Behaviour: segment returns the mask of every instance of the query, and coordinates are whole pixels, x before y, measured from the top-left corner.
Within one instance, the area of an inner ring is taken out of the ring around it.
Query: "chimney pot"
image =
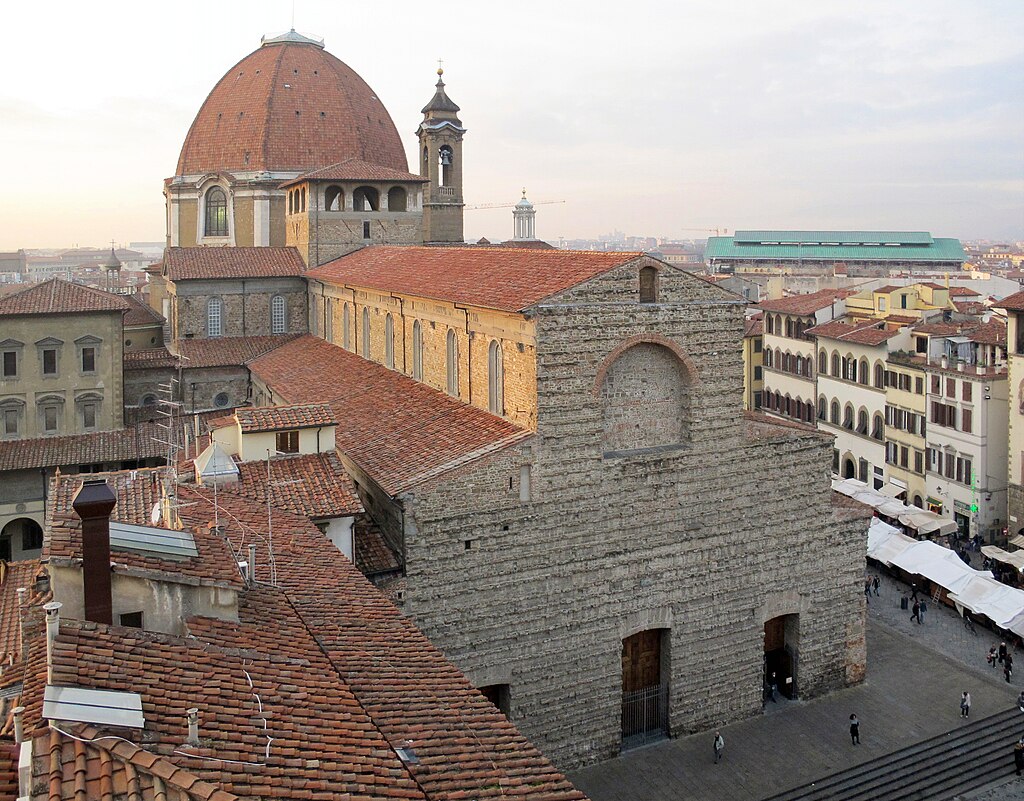
[[[85,480],[73,499],[72,506],[82,521],[83,578],[85,609],[85,619],[97,623],[112,625],[112,601],[110,555],[110,535],[109,530],[110,514],[116,504],[116,497],[104,479]]]
[[[14,731],[15,741],[18,745],[24,741],[23,722],[23,714],[25,710],[25,706],[17,706],[12,711],[14,722]]]
[[[198,708],[191,708],[187,710],[188,736],[187,744],[191,746],[199,746],[199,732],[198,728],[199,720],[199,712]]]
[[[43,606],[46,617],[46,645],[47,667],[47,682],[52,684],[53,678],[53,649],[55,638],[59,634],[60,612],[63,603],[52,601]]]

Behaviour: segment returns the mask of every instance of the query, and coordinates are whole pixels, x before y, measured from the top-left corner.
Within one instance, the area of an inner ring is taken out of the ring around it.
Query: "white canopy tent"
[[[1024,551],[1008,552],[996,546],[990,545],[986,545],[981,548],[982,554],[990,558],[1003,563],[1011,565],[1019,571],[1024,570]]]
[[[958,527],[955,521],[913,506],[908,506],[880,492],[870,489],[867,484],[855,479],[833,479],[832,484],[833,489],[873,508],[880,514],[897,519],[901,524],[914,529],[920,534],[950,535],[957,531]]]

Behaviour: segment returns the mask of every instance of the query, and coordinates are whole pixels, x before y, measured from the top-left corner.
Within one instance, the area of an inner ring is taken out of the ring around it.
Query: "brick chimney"
[[[85,480],[73,499],[72,506],[82,520],[83,574],[85,619],[97,623],[112,624],[112,603],[109,518],[116,503],[116,498],[104,479]]]

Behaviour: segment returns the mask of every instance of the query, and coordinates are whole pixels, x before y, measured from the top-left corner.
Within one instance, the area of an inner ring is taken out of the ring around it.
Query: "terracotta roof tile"
[[[1024,291],[1020,291],[1007,297],[995,304],[995,308],[1004,309],[1010,311],[1024,311]]]
[[[240,473],[238,483],[224,485],[224,492],[234,492],[251,497],[263,503],[267,500],[268,480],[271,488],[271,502],[274,506],[291,511],[312,519],[352,516],[364,511],[351,478],[346,473],[337,456],[331,453],[277,457],[270,460],[270,478],[266,461],[243,462],[238,465]]]
[[[390,494],[395,494],[437,474],[489,452],[529,437],[530,433],[505,420],[454,399],[419,382],[308,334],[250,362],[250,370],[287,403],[327,402],[341,422],[336,433],[337,449],[364,469]]]
[[[354,561],[360,572],[369,577],[401,571],[402,565],[400,557],[391,547],[377,524],[368,515],[357,518],[354,528]]]
[[[236,409],[235,417],[243,433],[265,432],[316,427],[336,426],[339,421],[327,404],[311,404],[270,407],[245,407]]]
[[[949,294],[951,298],[956,297],[980,296],[983,294],[966,286],[951,286],[949,289]]]
[[[307,172],[282,184],[280,188],[284,188],[311,180],[332,181],[346,181],[357,180],[411,182],[425,183],[430,180],[422,176],[353,158],[349,158],[331,165]]]
[[[973,315],[979,316],[983,314],[988,310],[988,306],[983,302],[975,300],[955,300],[954,298],[953,303],[958,312],[962,314]]]
[[[146,369],[173,368],[178,366],[178,358],[170,353],[164,345],[159,347],[134,350],[125,350],[123,354],[123,363],[124,369]]]
[[[185,368],[200,368],[230,366],[241,366],[255,358],[297,338],[300,334],[285,334],[244,337],[224,337],[209,339],[194,339],[178,340],[177,347]]]
[[[853,290],[836,290],[828,289],[809,294],[796,295],[775,300],[763,301],[756,306],[764,311],[804,315],[810,315],[820,310],[831,306],[837,301],[854,294]]]
[[[744,337],[758,336],[763,335],[764,330],[763,313],[758,313],[758,314],[746,319],[745,326]]]
[[[955,322],[936,322],[919,325],[913,328],[914,333],[943,337],[956,336],[964,336],[980,344],[1006,345],[1006,325],[1001,320],[993,319],[987,322],[979,320],[971,320]]]
[[[126,312],[130,305],[120,296],[54,278],[18,291],[0,298],[0,316],[50,314],[66,314],[96,312]]]
[[[165,321],[163,317],[148,305],[142,297],[137,295],[120,296],[128,303],[128,310],[124,317],[123,323],[125,327],[135,326],[162,325]]]
[[[305,272],[305,266],[297,250],[293,247],[172,247],[165,250],[163,263],[165,276],[172,281],[208,279],[286,277],[300,276]]]
[[[0,441],[0,472],[33,468],[97,464],[109,462],[136,461],[166,456],[167,446],[158,441],[166,436],[155,423],[144,422],[132,427],[112,431],[96,432],[65,436]]]
[[[857,322],[844,318],[828,322],[808,329],[804,332],[813,336],[872,346],[880,345],[899,333],[899,329],[884,328],[884,322],[879,320],[869,320]]]
[[[520,311],[552,295],[642,256],[638,253],[605,253],[534,249],[455,247],[370,246],[308,271],[308,277],[324,281],[444,300],[507,311]]]
[[[27,591],[25,605],[43,603],[42,596],[49,592],[38,593],[36,589],[36,575],[45,574],[39,559],[0,563],[0,664],[8,665],[20,660],[21,648],[19,605],[17,590],[24,587]]]

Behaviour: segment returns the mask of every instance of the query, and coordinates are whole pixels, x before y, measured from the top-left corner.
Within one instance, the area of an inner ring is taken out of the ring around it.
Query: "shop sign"
[[[970,504],[965,503],[958,500],[954,500],[953,504],[955,510],[963,513],[967,514],[971,513],[972,509]]]

